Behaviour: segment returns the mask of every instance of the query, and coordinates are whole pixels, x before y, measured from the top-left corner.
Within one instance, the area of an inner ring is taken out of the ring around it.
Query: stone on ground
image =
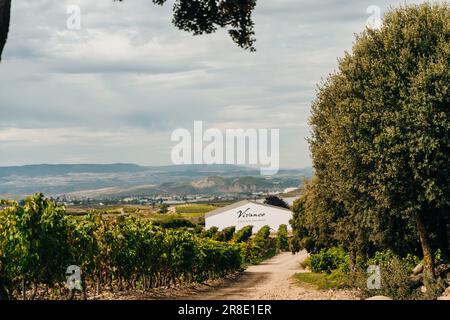
[[[392,298],[385,296],[374,296],[372,297],[371,297],[365,300],[393,300]]]

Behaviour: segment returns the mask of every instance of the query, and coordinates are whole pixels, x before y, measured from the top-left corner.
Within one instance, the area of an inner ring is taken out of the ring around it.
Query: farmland
[[[234,227],[221,231],[214,229],[209,230],[184,219],[175,219],[171,221],[169,217],[198,217],[214,207],[209,205],[180,206],[179,210],[187,213],[162,214],[153,212],[142,212],[143,208],[107,208],[102,212],[91,211],[87,213],[67,214],[65,209],[40,193],[26,199],[22,204],[12,201],[2,201],[0,215],[0,298],[45,299],[73,298],[79,293],[84,300],[89,295],[99,295],[101,291],[119,292],[133,290],[147,290],[157,288],[167,288],[203,282],[235,274],[243,270],[245,266],[259,262],[274,255],[279,242],[270,236],[270,227],[264,227],[253,236],[251,225],[236,234]],[[65,281],[68,266],[74,267],[79,277],[74,279],[76,286],[70,287]]]
[[[109,219],[116,218],[120,216],[128,216],[137,217],[150,220],[151,221],[165,221],[173,219],[185,219],[195,223],[201,222],[205,214],[220,207],[227,205],[230,202],[221,202],[217,203],[205,203],[185,204],[169,206],[167,213],[160,213],[160,207],[156,205],[151,206],[143,205],[109,205],[105,206],[93,205],[73,206],[67,207],[67,214],[74,216],[83,216],[92,211],[102,214],[104,218]]]

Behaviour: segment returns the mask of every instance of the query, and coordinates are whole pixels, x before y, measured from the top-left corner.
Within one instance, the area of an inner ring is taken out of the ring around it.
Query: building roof
[[[205,218],[207,218],[239,207],[243,206],[247,204],[254,204],[267,207],[274,208],[288,212],[291,214],[291,210],[284,208],[267,204],[255,202],[255,201],[246,200],[242,200],[242,201],[237,202],[227,206],[219,208],[205,214]]]

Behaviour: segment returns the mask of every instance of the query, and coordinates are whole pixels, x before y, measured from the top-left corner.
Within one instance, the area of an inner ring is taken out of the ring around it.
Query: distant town
[[[245,199],[258,200],[262,201],[267,195],[287,195],[282,198],[290,204],[291,204],[295,198],[296,191],[299,192],[299,188],[286,188],[283,190],[274,191],[265,193],[261,192],[234,194],[213,195],[203,194],[172,195],[140,196],[130,196],[119,198],[107,198],[109,197],[101,198],[82,197],[82,198],[68,196],[64,195],[53,198],[58,203],[67,206],[98,205],[96,206],[119,205],[135,205],[152,206],[164,204],[171,205],[176,205],[190,203],[208,203],[233,202]]]

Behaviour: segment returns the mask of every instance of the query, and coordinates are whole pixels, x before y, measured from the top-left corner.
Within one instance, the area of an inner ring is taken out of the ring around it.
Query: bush
[[[411,274],[412,270],[421,262],[420,258],[414,255],[410,254],[403,258],[398,257],[393,251],[389,250],[385,250],[387,251],[380,252],[376,252],[373,258],[369,259],[366,263],[365,268],[369,265],[378,265],[385,264],[394,259],[399,259],[402,265],[408,270],[409,274]]]
[[[234,242],[239,243],[245,242],[249,240],[253,233],[253,226],[251,225],[244,227],[235,233],[234,240]]]
[[[294,254],[301,251],[302,247],[301,245],[301,241],[299,237],[295,235],[289,239],[289,250]]]
[[[205,227],[205,219],[202,215],[202,217],[199,217],[197,220],[197,225],[202,226],[200,227]]]
[[[276,251],[276,244],[274,240],[270,238],[270,226],[263,226],[256,234],[252,242],[253,242],[254,250],[258,259],[265,259],[274,255]]]
[[[195,224],[188,220],[179,218],[170,218],[170,219],[159,221],[154,222],[154,225],[160,226],[164,228],[176,229],[179,228],[195,228],[196,226]]]
[[[212,228],[203,231],[201,236],[205,238],[209,238],[211,239],[216,238],[218,232],[218,228],[216,227],[210,227]]]
[[[264,203],[265,204],[266,204],[283,208],[290,209],[288,203],[281,198],[277,196],[272,195],[265,198]]]
[[[391,253],[387,252],[388,253],[378,253],[375,258],[371,259],[371,263],[374,263],[380,267],[381,285],[381,289],[369,289],[367,285],[368,275],[366,270],[360,270],[356,278],[356,284],[361,290],[363,297],[366,298],[378,295],[384,295],[396,300],[402,300],[415,299],[420,295],[420,291],[418,289],[414,289],[410,279],[411,267],[406,261]]]
[[[194,234],[201,236],[203,234],[204,228],[200,225],[197,224],[194,228],[193,231]]]
[[[427,290],[424,294],[417,288],[417,284],[412,281],[411,277],[411,273],[415,266],[420,263],[420,259],[416,256],[409,254],[406,257],[402,258],[394,254],[391,250],[381,252],[376,252],[374,257],[368,260],[366,267],[369,265],[376,265],[380,267],[381,283],[381,288],[377,290],[371,290],[367,289],[367,274],[365,270],[361,270],[357,278],[357,285],[362,289],[363,297],[368,297],[376,295],[385,295],[397,300],[424,299],[435,299],[441,294],[445,287],[442,279],[431,280],[429,279],[423,279],[423,283],[426,284]]]
[[[321,250],[319,253],[310,255],[307,261],[306,265],[314,272],[322,272],[330,274],[334,270],[340,270],[344,272],[348,272],[349,268],[349,257],[347,253],[342,248],[334,247],[336,248],[325,249]]]
[[[289,241],[288,234],[287,225],[283,224],[281,226],[280,224],[277,234],[277,240],[276,238],[277,244],[277,249],[284,252],[289,251]]]
[[[256,264],[260,262],[259,258],[257,256],[255,248],[253,242],[249,241],[250,242],[243,242],[239,243],[240,247],[241,256],[243,263],[248,264]]]
[[[169,209],[169,205],[167,204],[161,204],[159,207],[159,212],[160,214],[164,214],[168,213]]]
[[[276,241],[270,237],[270,226],[265,226],[260,229],[250,241],[240,242],[241,248],[241,255],[244,263],[249,264],[257,264],[264,260],[269,258],[276,254]]]
[[[227,242],[232,240],[235,233],[236,228],[233,225],[232,227],[228,227],[224,229],[216,234],[216,240],[224,242]]]

